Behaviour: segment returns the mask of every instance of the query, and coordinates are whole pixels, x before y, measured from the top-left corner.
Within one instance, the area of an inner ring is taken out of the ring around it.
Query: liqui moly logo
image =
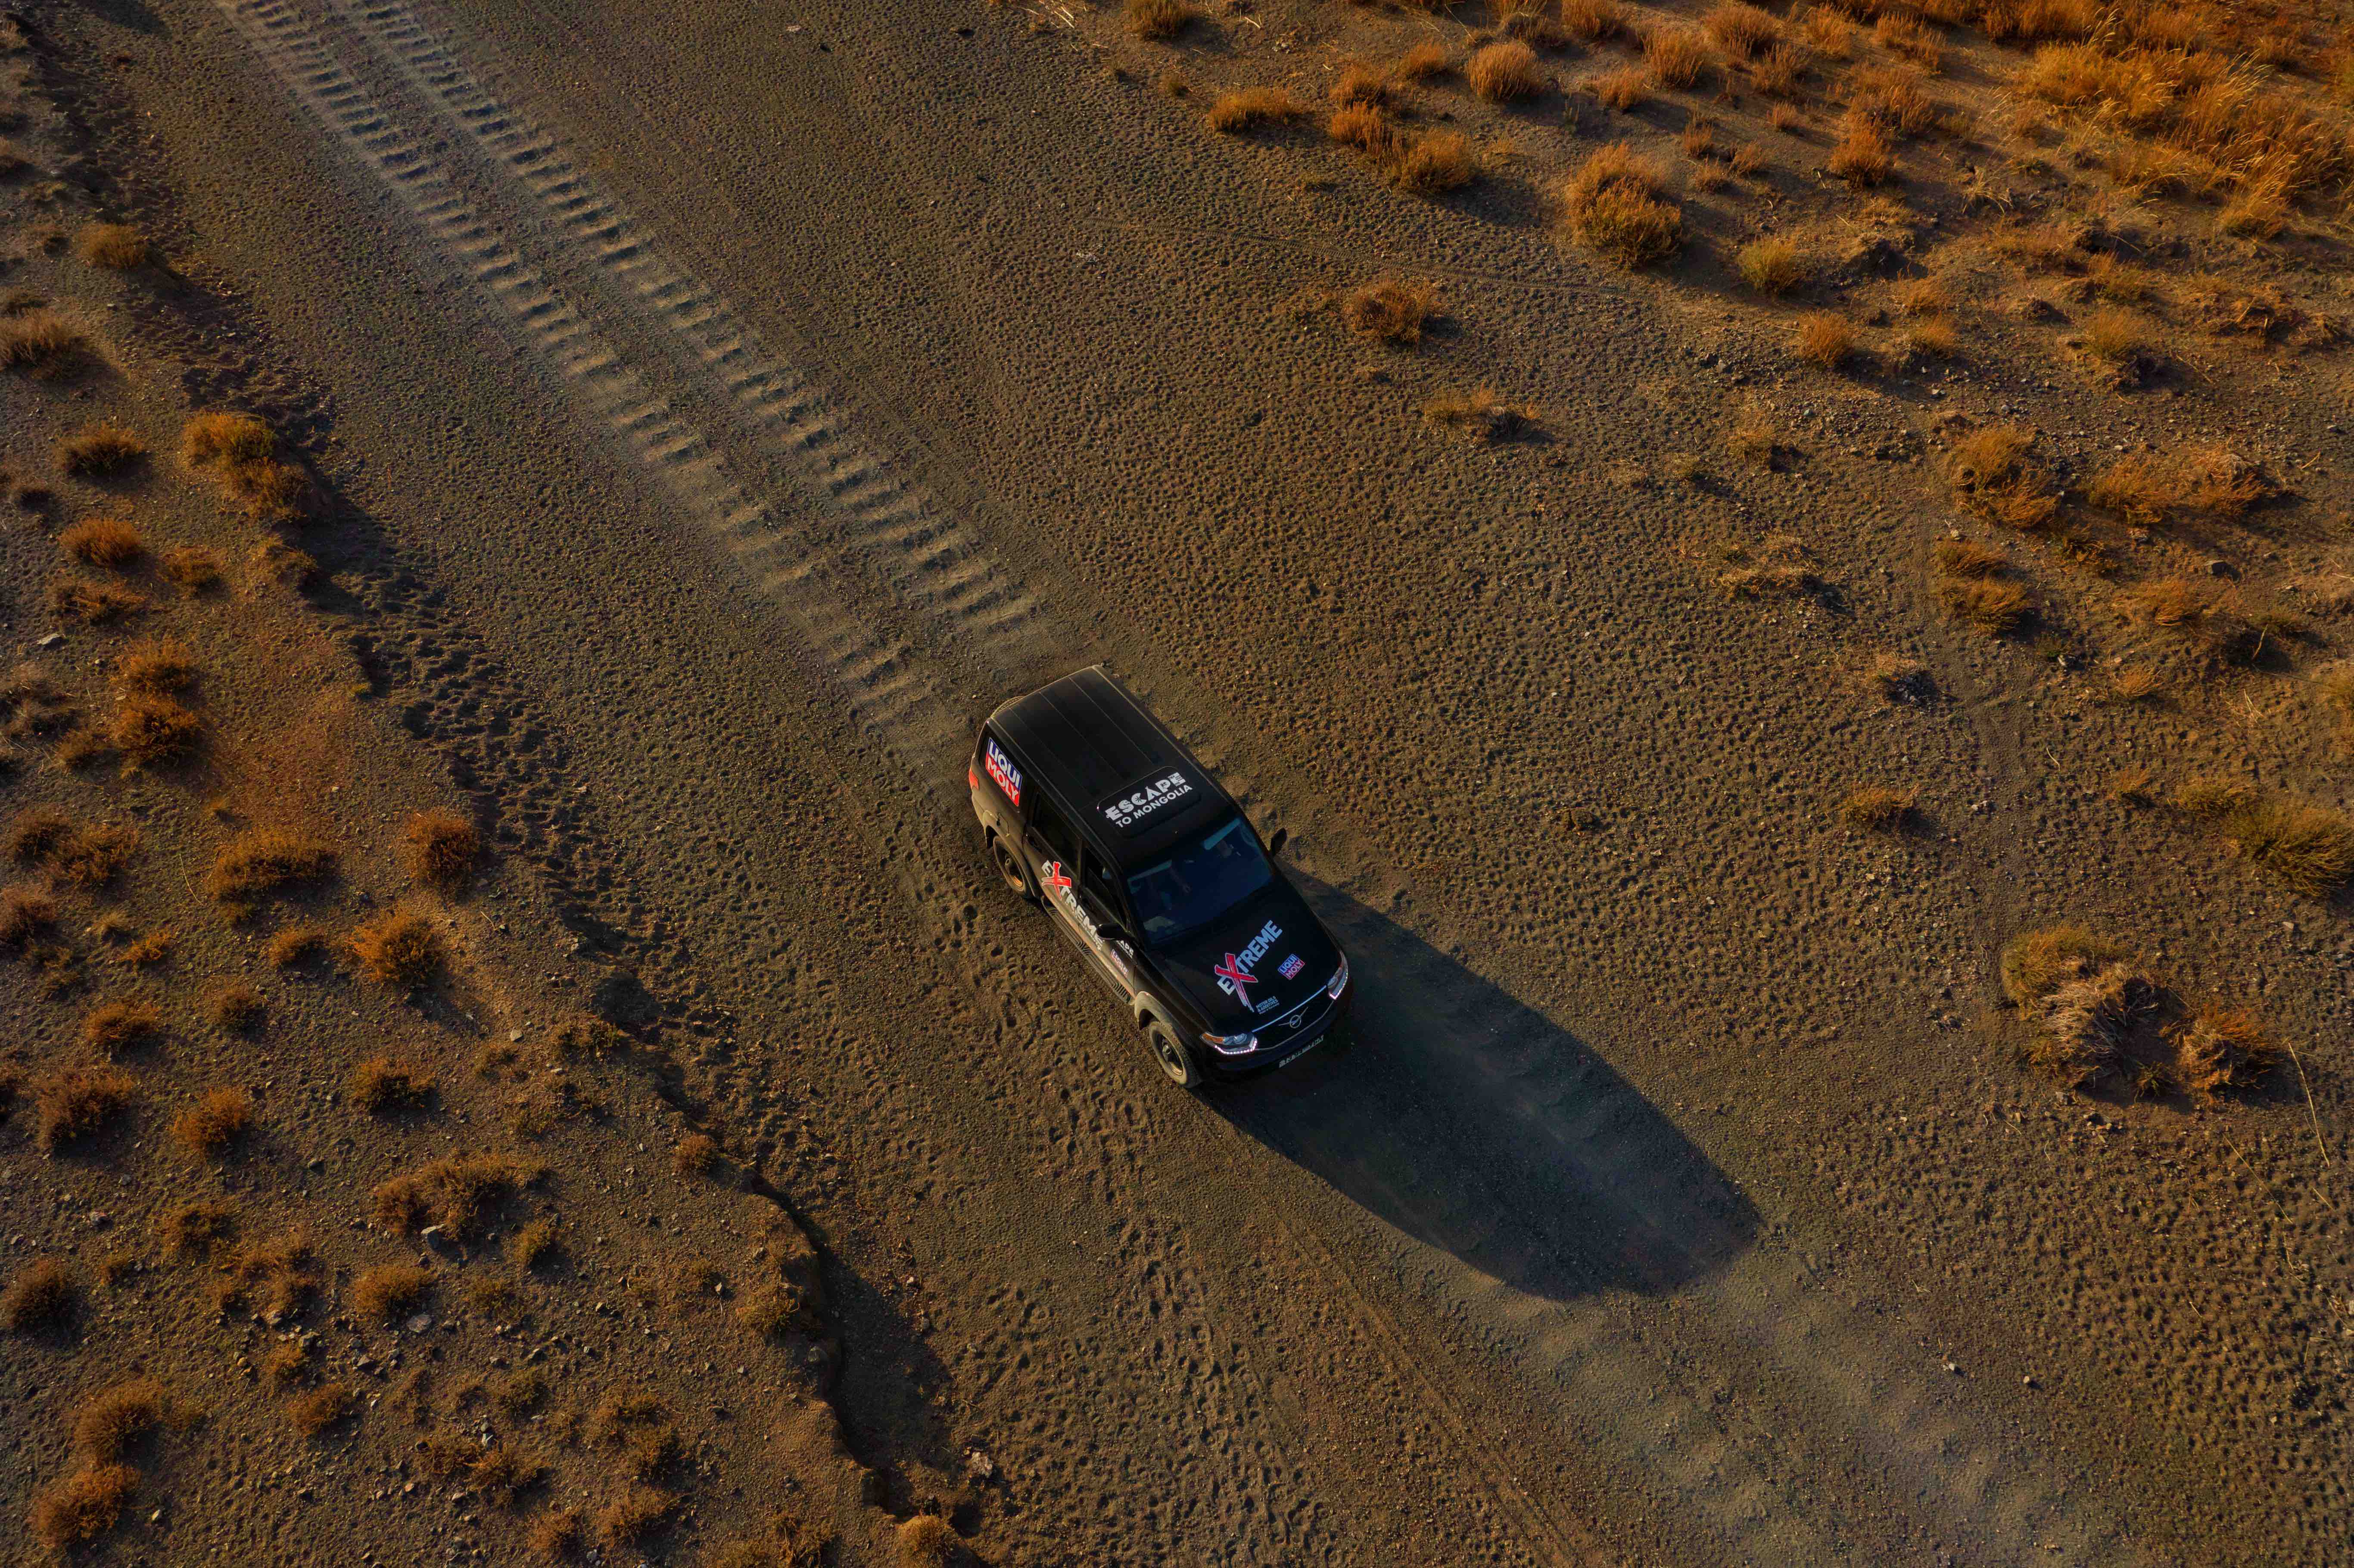
[[[1258,983],[1251,971],[1281,935],[1279,926],[1271,920],[1264,925],[1250,942],[1239,952],[1227,952],[1223,963],[1213,967],[1220,989],[1247,1007],[1251,1002],[1247,987]]]
[[[1018,807],[1021,801],[1022,777],[1010,758],[993,739],[987,739],[984,746],[984,765],[990,778],[996,783],[1010,803]]]

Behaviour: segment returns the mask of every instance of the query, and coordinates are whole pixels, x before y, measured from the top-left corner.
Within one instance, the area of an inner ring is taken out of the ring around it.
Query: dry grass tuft
[[[147,612],[151,603],[143,594],[118,585],[74,577],[58,577],[49,584],[47,598],[51,613],[65,622],[88,626],[111,625]]]
[[[1465,69],[1466,80],[1479,98],[1490,102],[1514,102],[1539,97],[1550,90],[1553,81],[1539,66],[1535,55],[1527,44],[1514,39],[1490,44],[1473,53]]]
[[[99,1462],[122,1461],[165,1422],[167,1412],[165,1391],[155,1379],[143,1377],[110,1386],[85,1402],[78,1411],[73,1429],[74,1446],[89,1459]]]
[[[1833,146],[1825,164],[1829,173],[1855,186],[1872,186],[1885,182],[1894,171],[1894,154],[1884,132],[1872,121],[1852,118],[1846,122],[1841,140]]]
[[[91,356],[91,344],[81,331],[48,312],[41,311],[0,322],[0,366],[44,380],[60,379],[79,368]]]
[[[1192,24],[1197,14],[1193,6],[1184,0],[1124,0],[1123,19],[1127,29],[1137,37],[1153,40],[1162,40],[1175,37]]]
[[[1457,130],[1429,131],[1399,139],[1395,154],[1384,165],[1391,181],[1399,189],[1412,195],[1436,196],[1469,184],[1479,173],[1479,165],[1469,135]]]
[[[207,1003],[214,1023],[225,1032],[240,1034],[249,1033],[260,1024],[266,1012],[264,999],[254,988],[242,982],[231,982],[214,993]]]
[[[83,228],[77,238],[76,251],[87,264],[115,270],[132,270],[145,265],[151,258],[150,247],[144,236],[134,227],[115,223],[93,223]]]
[[[1873,34],[1876,44],[1908,59],[1928,73],[1935,74],[1942,67],[1944,40],[1941,35],[1924,24],[1918,17],[1892,10],[1880,15]]]
[[[1408,82],[1426,82],[1444,75],[1454,68],[1453,57],[1444,45],[1432,41],[1427,41],[1409,48],[1390,67],[1389,73],[1395,80]]]
[[[719,1152],[717,1142],[707,1135],[700,1133],[691,1133],[681,1139],[673,1150],[673,1169],[682,1175],[703,1176],[710,1174],[718,1165]]]
[[[345,1093],[354,1104],[369,1114],[376,1115],[419,1110],[429,1107],[437,1086],[433,1074],[381,1054],[357,1064],[345,1080]]]
[[[1959,352],[1960,343],[1958,333],[1949,322],[1939,318],[1914,320],[1903,331],[1903,341],[1910,353],[1937,359],[1950,359]]]
[[[1482,386],[1471,389],[1443,392],[1427,400],[1421,410],[1426,420],[1462,430],[1479,441],[1493,442],[1511,440],[1536,422],[1536,413],[1532,406],[1507,404],[1491,387]]]
[[[2354,821],[2342,811],[2299,801],[2259,797],[2222,814],[2214,825],[2248,859],[2291,890],[2312,898],[2328,898],[2354,880]]]
[[[143,440],[127,428],[106,420],[90,424],[59,440],[54,450],[54,461],[59,472],[75,477],[97,477],[111,474],[143,458],[148,449]]]
[[[171,1130],[175,1139],[190,1152],[202,1159],[214,1159],[249,1133],[253,1123],[254,1103],[251,1095],[242,1087],[228,1086],[208,1091],[195,1106],[174,1119]]]
[[[334,848],[304,834],[277,828],[258,828],[240,834],[219,852],[206,876],[206,888],[212,897],[224,902],[247,901],[334,875],[339,857]]]
[[[405,830],[408,869],[414,881],[447,895],[461,894],[471,883],[474,866],[482,853],[481,839],[472,822],[464,816],[445,810],[412,815]]]
[[[313,925],[301,924],[286,927],[274,934],[265,948],[266,959],[274,969],[285,969],[327,952],[331,945],[329,933],[323,928]]]
[[[53,1334],[70,1326],[79,1310],[80,1292],[69,1271],[56,1259],[39,1258],[18,1271],[0,1291],[0,1328],[16,1334]]]
[[[2156,578],[2134,587],[2118,595],[2115,602],[2134,619],[2158,629],[2193,633],[2204,626],[2214,608],[2210,589],[2198,580],[2179,577]]]
[[[55,927],[58,908],[53,896],[45,889],[26,885],[13,885],[0,891],[0,947],[20,948]]]
[[[2121,668],[2111,678],[2109,693],[2111,700],[2123,703],[2139,702],[2155,697],[2165,689],[2164,677],[2155,667],[2144,665]]]
[[[412,913],[393,910],[355,929],[349,939],[350,951],[364,975],[381,983],[408,989],[426,985],[440,974],[446,966],[447,951],[440,933],[427,918]]]
[[[145,552],[144,542],[136,527],[127,520],[102,516],[81,519],[60,531],[56,540],[60,549],[86,564],[118,569],[138,560]]]
[[[163,694],[180,691],[192,683],[199,666],[184,644],[171,641],[154,641],[133,645],[115,659],[111,678],[118,691],[153,694]]]
[[[1360,64],[1346,67],[1326,96],[1336,108],[1358,106],[1387,111],[1399,107],[1409,95],[1402,90],[1403,79],[1394,66],[1389,71]],[[1442,66],[1446,57],[1443,48],[1439,51]]]
[[[919,1513],[904,1521],[896,1531],[896,1545],[901,1568],[944,1568],[962,1545],[960,1538],[944,1519],[931,1513]]]
[[[541,1557],[558,1562],[576,1562],[582,1556],[584,1531],[581,1515],[574,1510],[558,1510],[541,1515],[534,1523],[528,1536],[531,1550]]]
[[[394,1323],[413,1314],[427,1298],[437,1279],[431,1269],[413,1265],[397,1264],[375,1266],[362,1272],[354,1283],[352,1298],[355,1307],[366,1319],[381,1324]]]
[[[80,1037],[84,1045],[112,1056],[152,1042],[162,1032],[163,1019],[159,1009],[145,1001],[129,1000],[106,1002],[93,1009],[84,1019]]]
[[[1439,292],[1436,283],[1384,279],[1357,288],[1343,298],[1340,306],[1342,322],[1354,333],[1386,343],[1412,344],[1420,341],[1424,323],[1436,312]]]
[[[1616,143],[1592,154],[1561,188],[1559,200],[1571,237],[1577,243],[1629,270],[1654,264],[1674,254],[1682,243],[1682,219],[1677,207],[1659,198],[1663,181],[1656,168],[1637,157],[1626,143]]]
[[[2200,444],[2170,455],[2132,455],[2110,463],[2086,483],[2086,501],[2138,526],[2156,526],[2182,517],[2227,522],[2243,516],[2251,507],[2279,493],[2278,488],[2256,467],[2218,444]]]
[[[1963,505],[1979,514],[2017,528],[2031,530],[2044,526],[2057,515],[2059,501],[2041,463],[2034,458],[2035,432],[2022,426],[1999,424],[1981,427],[1955,442],[1947,471]]]
[[[215,1248],[234,1240],[238,1228],[237,1212],[224,1202],[199,1201],[178,1205],[158,1221],[157,1233],[167,1259],[175,1262],[212,1255]]]
[[[1214,101],[1205,119],[1213,131],[1228,133],[1295,122],[1306,115],[1306,107],[1287,89],[1279,87],[1252,87],[1224,91]]]
[[[2006,947],[2001,959],[2001,980],[2005,992],[2036,1029],[2036,1040],[2028,1055],[2035,1065],[2077,1086],[2123,1065],[2130,1037],[2155,1023],[2161,995],[2131,950],[2072,924],[2027,932]]]
[[[1918,790],[1898,789],[1882,786],[1866,786],[1851,791],[1842,801],[1839,811],[1843,821],[1851,826],[1884,832],[1899,831],[1916,821],[1918,807]]]
[[[1709,50],[1698,33],[1689,28],[1665,26],[1653,28],[1644,42],[1644,58],[1650,80],[1663,89],[1689,89],[1697,85],[1706,73],[1710,61]]]
[[[203,547],[187,546],[171,549],[163,554],[160,563],[164,577],[186,594],[191,597],[215,589],[222,580],[221,559],[216,552]]]
[[[1562,25],[1572,37],[1588,45],[1604,42],[1630,31],[1630,16],[1619,0],[1561,0],[1559,11]]]
[[[1801,96],[1808,59],[1803,49],[1786,44],[1770,48],[1749,61],[1745,69],[1752,88],[1767,98],[1786,101],[1776,104],[1769,117],[1776,130],[1786,130],[1799,121],[1798,111],[1788,101]]]
[[[1648,100],[1649,74],[1640,68],[1629,66],[1602,74],[1589,79],[1585,85],[1604,105],[1620,112],[1630,112]]]
[[[139,1485],[140,1472],[125,1464],[100,1464],[86,1467],[38,1490],[33,1498],[29,1521],[34,1538],[52,1552],[64,1552],[97,1541],[113,1529]]]
[[[2025,625],[2034,615],[2033,599],[2023,585],[2003,579],[1944,577],[1937,584],[1938,599],[1948,614],[1996,637],[2012,632]]]
[[[681,1499],[673,1493],[655,1488],[634,1486],[605,1504],[597,1514],[597,1529],[601,1538],[614,1550],[631,1550],[642,1546],[676,1514]]]
[[[193,712],[169,697],[135,693],[122,699],[115,713],[110,736],[113,746],[134,766],[148,766],[183,758],[196,748],[202,734],[202,723]]]
[[[1941,540],[1935,546],[1934,554],[1938,571],[1948,577],[1962,578],[1986,578],[2005,576],[2009,570],[2009,559],[2003,552],[1974,541],[1957,540]]]
[[[376,1221],[400,1234],[414,1234],[431,1224],[455,1234],[467,1234],[487,1223],[490,1209],[512,1197],[537,1173],[513,1159],[499,1155],[441,1158],[387,1180],[373,1190]]]
[[[277,458],[278,440],[266,423],[251,415],[212,411],[193,416],[183,428],[181,459],[192,470],[209,472],[228,497],[264,520],[285,522],[300,517],[306,482],[301,471]]]
[[[330,1382],[297,1395],[286,1403],[288,1423],[302,1436],[313,1438],[357,1414],[361,1406],[359,1397],[350,1385],[341,1382]]]
[[[550,1265],[560,1257],[563,1245],[558,1228],[553,1221],[543,1217],[526,1222],[516,1229],[507,1240],[507,1256],[525,1270],[535,1270]]]
[[[2251,1012],[2233,1008],[2212,1008],[2198,1012],[2175,1033],[2174,1080],[2188,1093],[2200,1101],[2212,1103],[2223,1091],[2253,1089],[2277,1063],[2280,1054]]]
[[[1761,294],[1787,294],[1806,281],[1806,260],[1792,243],[1776,237],[1774,240],[1749,240],[1732,260],[1742,274],[1742,281]]]
[[[1854,331],[1843,318],[1830,312],[1814,312],[1801,317],[1794,339],[1794,351],[1802,360],[1826,369],[1835,369],[1846,362],[1855,349]]]
[[[1744,58],[1759,55],[1780,41],[1782,25],[1769,13],[1740,0],[1722,0],[1703,16],[1702,29],[1708,38],[1728,56]]]

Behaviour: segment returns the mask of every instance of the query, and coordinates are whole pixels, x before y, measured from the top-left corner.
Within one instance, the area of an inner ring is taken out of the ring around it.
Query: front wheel
[[[1041,902],[1032,881],[1028,869],[1019,855],[1008,846],[1002,838],[991,835],[990,842],[993,863],[1006,886],[1018,896],[1034,905]]]
[[[1198,1087],[1203,1080],[1201,1071],[1193,1055],[1165,1024],[1156,1020],[1148,1024],[1148,1040],[1156,1060],[1166,1076],[1178,1086],[1191,1090]]]

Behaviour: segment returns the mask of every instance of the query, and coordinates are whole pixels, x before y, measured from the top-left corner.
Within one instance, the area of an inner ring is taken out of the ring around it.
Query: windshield
[[[1274,874],[1243,817],[1236,816],[1191,844],[1178,848],[1166,859],[1129,875],[1128,889],[1146,942],[1157,946],[1182,938],[1210,923],[1237,903],[1267,885]]]

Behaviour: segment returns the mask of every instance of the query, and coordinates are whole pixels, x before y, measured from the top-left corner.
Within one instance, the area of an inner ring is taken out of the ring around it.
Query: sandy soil
[[[2171,816],[2104,795],[2121,767],[2179,777],[2251,758],[2343,804],[2345,767],[2263,670],[2198,704],[2105,705],[2093,668],[1956,628],[1931,598],[1931,546],[1964,524],[1931,456],[1946,408],[1989,418],[2022,403],[2094,450],[2195,422],[2296,473],[2297,502],[2216,546],[2253,577],[2344,567],[2343,367],[2332,357],[2235,369],[2161,404],[1986,359],[1917,393],[1795,370],[1743,313],[1563,252],[1531,177],[1431,205],[1373,185],[1314,140],[1217,138],[1100,13],[1070,26],[945,0],[865,6],[166,0],[65,9],[35,29],[76,201],[141,224],[177,272],[109,285],[129,368],[91,400],[168,433],[182,406],[249,406],[281,422],[330,494],[306,625],[365,684],[347,742],[386,804],[449,792],[487,824],[514,931],[484,895],[454,909],[472,969],[515,993],[492,1023],[416,1012],[349,980],[272,1029],[316,1098],[367,1041],[398,1030],[460,1084],[477,1039],[597,1005],[666,1065],[615,1083],[613,1129],[554,1134],[559,1202],[597,1278],[659,1261],[625,1226],[643,1206],[732,1269],[775,1202],[679,1187],[631,1199],[690,1117],[808,1225],[839,1376],[730,1376],[740,1329],[656,1297],[635,1335],[559,1287],[537,1308],[695,1415],[694,1513],[663,1550],[691,1560],[784,1500],[839,1536],[838,1561],[886,1560],[887,1516],[946,1511],[984,1561],[1015,1563],[2327,1563],[2346,1537],[2346,907],[2285,894]],[[1025,683],[1100,659],[1140,688],[1292,852],[1363,980],[1358,1038],[1271,1081],[1193,1100],[1173,1093],[1033,916],[994,890],[961,802],[961,756],[980,715]],[[2186,989],[2253,998],[2302,1068],[2215,1112],[2068,1094],[2020,1069],[1993,969],[2011,936],[2062,918],[2126,937]],[[329,1561],[359,1531],[388,1558],[441,1552],[440,1507],[346,1485],[414,1440],[384,1411],[325,1451],[276,1432],[265,1499],[209,1478],[262,1419],[220,1404],[151,1484],[170,1508],[119,1551]],[[64,1464],[64,1412],[121,1349],[154,1336],[183,1379],[230,1377],[209,1315],[159,1286],[108,1312],[99,1342],[11,1358],[12,1498]],[[1443,281],[1447,320],[1415,354],[1367,350],[1312,301],[1396,270]],[[467,1139],[451,1123],[380,1133],[329,1113],[253,1186],[278,1203],[313,1147],[357,1169],[335,1230],[403,1158]],[[1819,590],[1758,602],[1720,592],[1710,547],[1787,531],[1804,543]],[[1271,6],[1192,46],[1204,76],[1333,37],[1323,8]],[[1426,397],[1485,381],[1539,409],[1534,438],[1483,446],[1420,421]],[[1880,782],[1921,789],[1925,825],[1894,837],[1841,825],[1840,798]],[[52,1246],[110,1180],[147,1180],[138,1148],[96,1161],[10,1262]],[[1722,459],[1726,426],[1764,395],[1798,460],[1774,471]],[[52,545],[11,533],[11,639],[31,642]],[[531,1511],[597,1500],[610,1469],[543,1434],[559,1476]],[[13,1214],[57,1186],[17,1115],[6,1136]],[[1883,651],[1925,663],[1935,696],[1892,705],[1859,678]],[[33,1057],[69,1051],[74,1017],[23,990]],[[482,1552],[520,1556],[526,1522],[480,1510]],[[8,283],[70,273],[24,230]],[[561,1400],[590,1411],[605,1369],[578,1361]],[[209,923],[215,968],[253,941]],[[1591,141],[1556,115],[1514,136]],[[353,1231],[351,1266],[400,1250]]]

